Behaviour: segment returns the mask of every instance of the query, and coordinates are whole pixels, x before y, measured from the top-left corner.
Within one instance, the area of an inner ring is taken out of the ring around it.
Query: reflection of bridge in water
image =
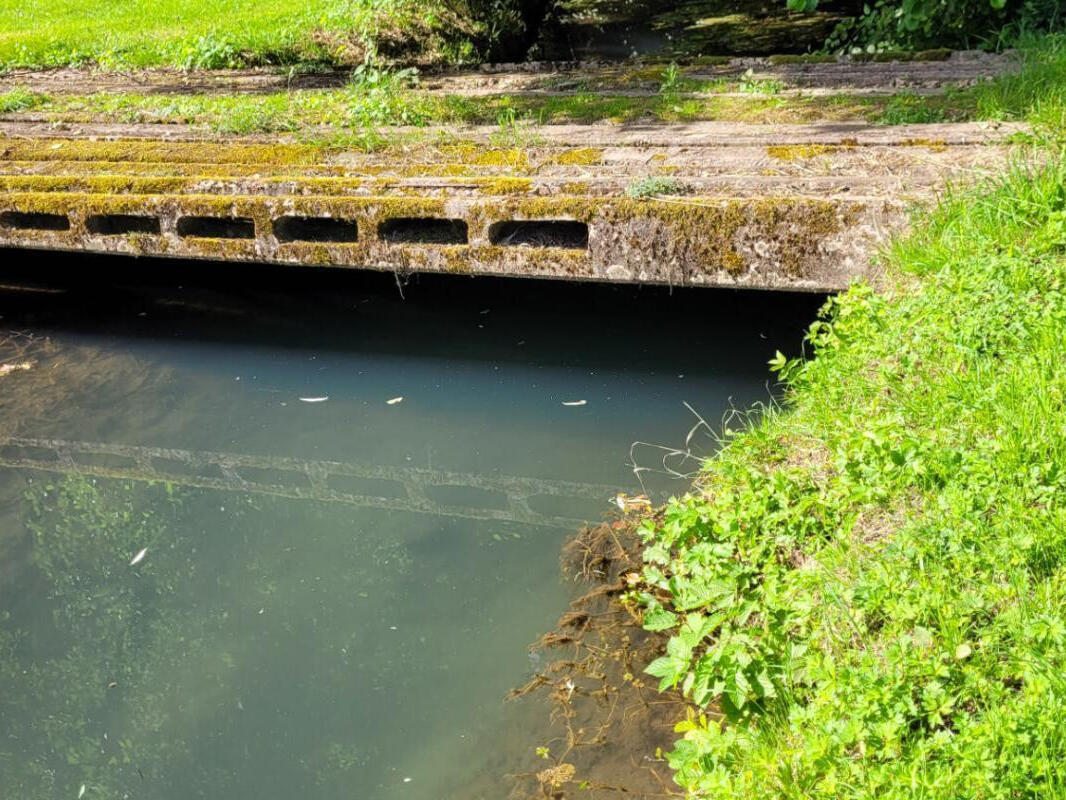
[[[573,527],[598,518],[617,488],[573,482],[446,471],[423,468],[354,464],[339,462],[47,439],[10,437],[0,442],[0,466],[144,481],[239,492],[251,492],[290,498],[344,503],[352,505],[475,519],[508,521],[548,526]]]

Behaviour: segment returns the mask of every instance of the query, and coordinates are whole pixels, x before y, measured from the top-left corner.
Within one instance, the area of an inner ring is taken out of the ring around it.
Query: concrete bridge
[[[389,128],[380,144],[364,149],[337,144],[338,130],[307,132],[311,144],[276,135],[223,136],[195,124],[117,123],[103,119],[24,112],[0,118],[0,246],[185,258],[387,270],[681,285],[831,291],[871,274],[870,253],[906,220],[906,210],[952,180],[966,180],[1001,167],[1018,126],[977,123],[881,125],[826,120],[794,125],[729,122],[590,124],[416,128]],[[941,92],[953,76],[963,84],[1003,69],[1003,61],[960,60],[932,65],[824,64],[760,68],[784,82],[783,94],[803,101],[821,91],[887,92],[911,80],[914,92]],[[512,73],[488,71],[477,81],[442,77],[433,91],[464,92],[475,99],[519,80]],[[113,92],[116,77],[77,77],[76,91],[89,92],[97,79]],[[242,91],[263,91],[275,77],[245,74]],[[210,75],[193,84],[196,92],[220,91],[224,79]],[[178,92],[176,76],[156,77],[153,91]],[[579,70],[555,76],[555,87],[591,73]],[[543,84],[520,84],[518,91],[544,95]],[[25,85],[53,76],[21,76]],[[731,76],[747,63],[722,68]],[[937,77],[933,89],[921,83],[930,75]]]

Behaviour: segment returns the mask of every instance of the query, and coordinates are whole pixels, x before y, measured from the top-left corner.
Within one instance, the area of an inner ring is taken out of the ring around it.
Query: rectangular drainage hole
[[[492,245],[515,246],[552,247],[575,249],[587,249],[589,241],[588,224],[580,222],[563,220],[514,220],[494,223],[490,226],[489,237]]]
[[[116,215],[92,215],[87,218],[86,223],[87,229],[90,234],[103,235],[149,234],[160,235],[161,228],[159,219],[151,216],[114,214]]]
[[[378,237],[387,243],[422,244],[468,244],[468,229],[466,221],[461,219],[427,218],[391,218],[380,222],[378,226]]]
[[[296,242],[300,241],[338,243],[358,241],[358,229],[355,221],[325,217],[283,216],[275,220],[273,224],[274,233],[279,242]]]
[[[70,230],[70,221],[66,215],[57,214],[9,211],[0,213],[0,226],[20,230],[65,231]]]
[[[255,227],[254,222],[251,218],[229,217],[189,216],[179,218],[177,225],[178,236],[187,237],[217,238],[228,239],[253,239],[255,235]]]

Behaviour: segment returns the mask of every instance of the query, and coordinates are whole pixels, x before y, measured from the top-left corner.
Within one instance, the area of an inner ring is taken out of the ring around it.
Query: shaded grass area
[[[508,130],[524,124],[723,120],[770,124],[857,121],[886,125],[981,120],[1028,121],[1044,136],[1063,137],[1066,124],[1066,35],[1052,35],[1022,43],[1023,70],[973,87],[951,90],[939,95],[921,95],[904,91],[886,96],[839,94],[819,96],[784,94],[774,82],[748,79],[695,81],[673,66],[648,68],[634,74],[637,81],[659,80],[657,93],[636,97],[589,90],[560,95],[506,93],[482,96],[449,95],[421,90],[413,70],[395,72],[363,68],[348,87],[330,90],[298,90],[268,94],[196,95],[101,93],[86,95],[45,95],[23,87],[0,94],[0,113],[30,111],[56,120],[203,124],[223,133],[313,132],[322,126],[365,129],[391,125],[492,124]]]
[[[358,63],[367,52],[373,51],[382,35],[423,37],[422,50],[440,49],[439,56],[462,57],[461,51],[445,52],[466,21],[455,19],[438,4],[414,0],[199,0],[110,0],[104,4],[87,0],[0,0],[0,67],[46,67],[94,64],[109,68],[159,66],[218,68],[268,64],[322,63]]]
[[[811,361],[772,361],[787,388],[785,409],[769,408],[743,432],[725,432],[726,446],[702,471],[695,490],[645,522],[643,586],[631,599],[643,605],[645,627],[672,633],[666,654],[647,668],[665,687],[678,686],[702,710],[677,725],[681,738],[668,758],[682,787],[702,797],[825,798],[863,800],[1054,798],[1066,796],[1066,364],[1062,359],[1066,314],[1066,155],[1061,148],[1041,148],[998,181],[949,195],[881,258],[888,274],[881,292],[863,284],[830,301],[808,333]],[[1026,118],[1061,136],[1062,42],[1049,42],[1026,70],[1035,81],[1013,80],[982,93],[983,110]]]
[[[323,91],[297,91],[260,95],[144,95],[140,94],[44,95],[19,90],[0,95],[0,112],[31,110],[55,119],[70,121],[106,120],[119,122],[200,123],[226,133],[291,132],[320,126],[359,127],[382,125],[487,124],[498,125],[613,122],[723,120],[759,123],[799,123],[819,121],[865,121],[891,124],[972,119],[976,107],[968,96],[920,97],[909,95],[870,97],[843,94],[825,97],[805,97],[769,95],[745,97],[730,96],[695,98],[682,95],[624,96],[591,93],[557,96],[504,94],[473,97],[431,94],[414,90],[384,93],[368,92],[355,88]]]
[[[1029,38],[1020,43],[1019,50],[1023,59],[1023,69],[1016,74],[1004,76],[989,85],[974,88],[973,93],[978,116],[983,119],[1024,120],[1034,125],[1039,132],[1059,137],[1066,135],[1066,32],[1037,38]]]

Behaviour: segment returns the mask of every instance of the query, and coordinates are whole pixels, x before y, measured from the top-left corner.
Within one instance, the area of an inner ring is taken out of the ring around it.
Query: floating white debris
[[[1,377],[16,371],[23,371],[30,370],[34,366],[33,362],[25,361],[27,362],[0,364],[0,377]]]
[[[78,796],[79,800],[84,797],[84,796],[86,792],[86,785],[82,784],[79,791]]]
[[[395,405],[400,403],[404,400],[404,396],[399,396],[390,399],[386,401],[388,405]]]
[[[587,401],[583,399],[582,400],[572,401],[567,401],[561,402],[563,406],[573,407],[586,405]]]
[[[147,548],[145,547],[140,550],[132,559],[129,563],[130,566],[134,566],[143,560],[147,552]]]
[[[408,777],[403,778],[403,780],[404,783],[408,783],[412,781],[412,778]]]
[[[299,400],[306,403],[319,403],[324,402],[329,400],[329,396],[320,396],[316,397],[300,397]]]

